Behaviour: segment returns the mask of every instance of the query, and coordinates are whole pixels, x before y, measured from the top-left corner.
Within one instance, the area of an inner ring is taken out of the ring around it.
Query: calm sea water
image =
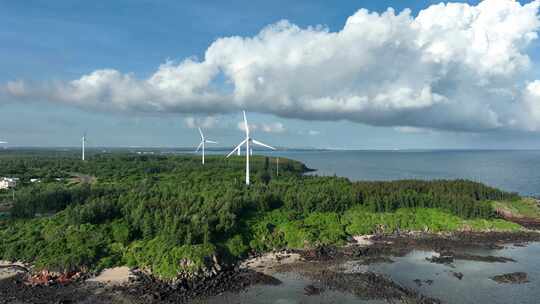
[[[464,178],[485,183],[492,186],[524,195],[540,196],[540,150],[508,150],[504,151],[488,150],[454,151],[436,150],[438,151],[296,151],[274,152],[267,153],[267,155],[279,155],[304,162],[309,168],[318,169],[314,174],[343,176],[355,180],[385,180],[408,179],[449,179]]]
[[[386,274],[399,284],[418,290],[422,294],[438,298],[447,303],[519,303],[528,304],[539,303],[540,297],[540,262],[538,258],[540,254],[540,243],[533,243],[526,247],[518,247],[510,246],[501,250],[482,250],[468,251],[472,254],[512,257],[517,262],[499,263],[492,263],[457,260],[452,267],[438,264],[428,263],[424,258],[432,256],[434,252],[414,251],[404,257],[394,259],[396,263],[374,265],[371,270]],[[526,272],[530,282],[523,284],[500,284],[490,279],[499,273]],[[434,280],[431,286],[424,284],[420,287],[412,280],[417,279],[424,280]],[[452,275],[451,271],[464,273],[463,279],[459,280]]]

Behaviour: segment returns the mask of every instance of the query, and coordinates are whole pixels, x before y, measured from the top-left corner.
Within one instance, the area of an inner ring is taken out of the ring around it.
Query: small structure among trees
[[[15,188],[19,179],[18,178],[4,177],[0,177],[0,189],[6,189]]]

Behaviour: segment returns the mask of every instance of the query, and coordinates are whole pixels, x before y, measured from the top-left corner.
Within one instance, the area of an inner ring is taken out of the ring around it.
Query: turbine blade
[[[204,136],[202,131],[200,127],[198,128],[201,138],[201,140],[204,140]]]
[[[9,142],[4,141],[0,141],[0,144],[6,144]]]
[[[235,149],[230,152],[226,157],[228,158],[229,157],[241,147],[246,141],[245,139],[244,141],[243,141],[239,144],[237,145]]]
[[[246,136],[249,137],[249,126],[247,120],[246,113],[247,112],[243,111],[244,124],[245,128]]]
[[[273,147],[263,143],[256,140],[252,140],[253,143],[257,145],[261,146],[274,150],[275,150],[277,149]]]
[[[218,142],[210,140],[205,140],[206,143],[209,143],[218,144]]]
[[[201,142],[198,146],[195,152],[198,152],[201,147],[202,147],[203,143],[202,140]]]

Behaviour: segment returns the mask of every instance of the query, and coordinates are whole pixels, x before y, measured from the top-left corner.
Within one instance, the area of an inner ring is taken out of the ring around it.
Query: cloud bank
[[[207,49],[203,59],[188,58],[178,63],[166,62],[145,80],[132,74],[110,69],[97,70],[72,81],[32,84],[22,81],[9,82],[2,87],[3,99],[10,101],[49,101],[102,110],[207,114],[227,113],[242,109],[284,117],[311,120],[347,120],[371,125],[465,131],[481,131],[502,129],[540,131],[540,80],[531,79],[534,64],[528,54],[532,42],[538,38],[540,0],[536,0],[524,5],[512,0],[486,0],[475,6],[459,3],[431,5],[413,17],[408,9],[398,13],[390,8],[381,14],[361,9],[347,19],[342,29],[334,32],[323,26],[301,28],[287,21],[281,21],[266,27],[253,37],[229,37],[217,39]]]

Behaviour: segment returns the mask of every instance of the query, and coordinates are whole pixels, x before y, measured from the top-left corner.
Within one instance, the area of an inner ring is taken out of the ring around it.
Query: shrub
[[[238,234],[226,241],[226,247],[230,255],[237,258],[244,256],[246,252],[247,252],[249,248],[244,242],[242,238],[242,236]]]

